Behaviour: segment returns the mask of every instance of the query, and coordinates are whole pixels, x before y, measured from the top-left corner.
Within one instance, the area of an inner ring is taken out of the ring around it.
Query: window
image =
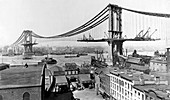
[[[71,75],[71,71],[68,71],[68,75]]]
[[[140,96],[140,92],[138,92],[138,96]]]
[[[131,92],[132,90],[132,84],[131,86]]]
[[[127,84],[125,81],[125,89]]]
[[[122,94],[124,94],[124,89],[122,87]]]
[[[23,100],[30,100],[30,94],[27,92],[26,91],[23,95]]]
[[[67,71],[65,71],[65,75],[67,75]]]
[[[144,100],[144,95],[142,93],[142,100]]]
[[[122,80],[122,86],[124,86],[124,82]]]
[[[137,93],[135,90],[135,95],[136,97]]]
[[[78,74],[78,72],[77,70],[75,74]]]
[[[75,71],[72,71],[73,76],[75,73]]]
[[[1,94],[0,96],[0,100],[3,100],[3,98]]]

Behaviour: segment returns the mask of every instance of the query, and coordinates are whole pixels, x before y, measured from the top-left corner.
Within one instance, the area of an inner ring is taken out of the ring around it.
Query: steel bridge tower
[[[24,46],[24,55],[33,55],[34,54],[33,49],[33,45],[39,44],[37,43],[33,43],[32,40],[32,31],[28,30],[24,30],[24,41],[22,45]]]
[[[121,55],[123,55],[123,46],[122,48],[124,40],[122,40],[122,8],[118,7],[117,5],[113,5],[109,4],[108,6],[109,10],[109,29],[108,31],[110,35],[109,38],[112,40],[108,41],[109,43],[110,45],[111,43],[111,52],[113,61],[113,65],[115,65],[118,59],[117,54],[118,52]]]

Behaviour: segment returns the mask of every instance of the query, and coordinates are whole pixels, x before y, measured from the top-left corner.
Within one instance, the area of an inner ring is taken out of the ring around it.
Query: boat
[[[23,58],[23,60],[26,60],[33,59],[31,55],[24,55]]]
[[[35,56],[44,56],[44,54],[42,53],[35,53]]]
[[[66,58],[74,58],[79,57],[78,53],[77,55],[71,55],[63,56]]]
[[[34,58],[32,56],[35,54],[31,52],[30,53],[28,52],[24,52],[23,55],[23,60],[27,60],[32,59]]]
[[[47,57],[44,58],[46,59],[42,59],[41,62],[49,64],[56,64],[57,62],[55,59]]]
[[[9,68],[10,64],[2,63],[0,63],[0,70],[3,70]]]
[[[76,55],[80,56],[87,56],[89,54],[85,53],[80,53]]]
[[[32,59],[34,58],[28,56],[26,57],[27,56],[23,57],[23,60],[27,60]]]

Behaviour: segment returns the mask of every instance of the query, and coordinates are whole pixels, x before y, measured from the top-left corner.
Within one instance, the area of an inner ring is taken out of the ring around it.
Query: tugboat
[[[55,59],[47,57],[44,58],[46,59],[42,59],[41,62],[49,64],[56,64],[57,62]]]

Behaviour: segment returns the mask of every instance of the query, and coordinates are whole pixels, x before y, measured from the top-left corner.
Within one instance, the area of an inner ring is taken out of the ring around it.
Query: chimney
[[[145,83],[143,74],[142,73],[139,77],[139,78],[141,85],[144,85]]]
[[[167,72],[169,72],[170,70],[170,48],[167,48],[167,54],[166,52],[167,56],[166,54],[167,58]]]
[[[156,77],[155,78],[155,84],[158,85],[160,84],[160,77],[158,76]]]

